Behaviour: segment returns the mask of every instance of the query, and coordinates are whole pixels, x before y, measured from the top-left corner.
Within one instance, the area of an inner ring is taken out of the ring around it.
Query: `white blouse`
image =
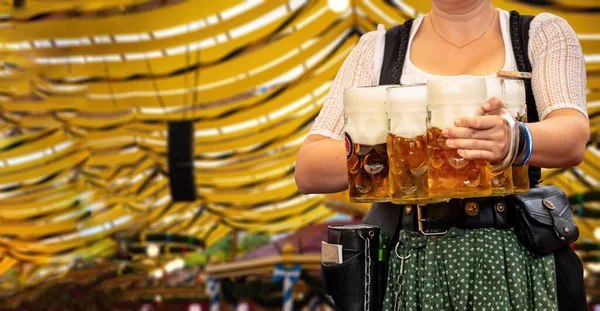
[[[578,110],[587,117],[586,98],[586,71],[582,49],[575,32],[564,19],[550,13],[542,13],[535,17],[530,25],[529,56],[533,68],[532,77],[532,85],[540,120],[544,119],[549,113],[557,109],[570,108]],[[363,35],[359,42],[346,59],[336,76],[324,104],[309,133],[321,135],[336,139],[342,139],[344,131],[343,116],[343,93],[346,88],[361,86],[378,85],[384,52],[386,31],[383,25],[379,25],[377,30]],[[410,60],[410,45],[423,19],[423,15],[414,21],[409,39],[409,45],[401,78],[402,83],[423,83],[430,79],[438,77],[418,69]],[[501,28],[505,46],[505,62],[503,70],[516,72],[517,66],[513,53],[509,25],[510,13],[499,9]],[[486,77],[494,77],[495,74]]]

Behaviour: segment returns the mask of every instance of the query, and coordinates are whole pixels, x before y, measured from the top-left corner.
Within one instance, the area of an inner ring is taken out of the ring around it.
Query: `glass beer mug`
[[[527,112],[525,88],[523,80],[513,79],[502,79],[504,94],[502,100],[504,101],[508,108],[509,113],[518,121],[525,123],[527,122]],[[514,193],[527,193],[530,189],[529,176],[528,174],[529,164],[517,167],[512,167],[512,173]]]
[[[351,202],[378,202],[389,201],[389,194],[388,175],[389,169],[386,143],[388,131],[386,100],[386,86],[376,86],[372,87],[359,87],[346,89],[344,93],[344,119],[345,139],[349,185],[349,194]]]
[[[511,116],[521,122],[527,122],[527,112],[525,88],[523,80],[517,79],[507,79],[496,78],[487,80],[488,97],[496,96],[505,103]],[[510,170],[512,189],[511,193],[527,193],[530,188],[528,170],[528,165],[517,167],[512,167]],[[500,192],[497,195],[509,194]]]
[[[429,161],[427,147],[427,127],[426,123],[427,115],[427,88],[425,83],[412,85],[392,87],[387,89],[387,100],[389,131],[387,144],[390,170],[389,180],[390,194],[390,200],[396,204],[421,204],[430,203],[428,188],[428,169]]]
[[[492,166],[489,161],[481,160],[468,160],[460,156],[456,149],[449,148],[446,144],[446,138],[442,134],[443,129],[455,127],[454,122],[457,118],[483,116],[481,106],[488,98],[486,83],[485,79],[473,78],[444,78],[429,81],[427,85],[428,91],[428,143],[430,160],[429,165],[429,193],[432,198],[458,198],[491,196],[493,187],[493,177],[505,172],[510,165],[514,154],[516,122],[506,111],[493,112],[499,114],[507,121],[510,134],[509,154],[501,163]]]

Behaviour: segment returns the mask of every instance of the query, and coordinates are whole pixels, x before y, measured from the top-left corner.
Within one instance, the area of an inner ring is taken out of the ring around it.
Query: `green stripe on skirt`
[[[468,230],[453,228],[443,236],[425,236],[418,232],[400,231],[399,256],[410,256],[404,263],[404,283],[397,310],[407,311],[472,310],[516,310],[520,311],[537,310],[549,311],[557,310],[557,301],[554,258],[552,254],[541,256],[532,253],[519,243],[512,229],[503,230],[486,228]],[[383,311],[395,311],[394,307],[395,295],[398,289],[397,282],[401,261],[392,249],[390,256],[390,267]]]

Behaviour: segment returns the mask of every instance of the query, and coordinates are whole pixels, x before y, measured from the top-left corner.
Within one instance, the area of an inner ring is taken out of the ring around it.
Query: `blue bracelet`
[[[525,155],[521,162],[517,164],[513,164],[512,166],[517,167],[525,165],[529,160],[532,154],[533,146],[533,142],[532,135],[530,130],[526,124],[521,122],[521,124],[525,130],[526,138],[528,143],[527,146]]]

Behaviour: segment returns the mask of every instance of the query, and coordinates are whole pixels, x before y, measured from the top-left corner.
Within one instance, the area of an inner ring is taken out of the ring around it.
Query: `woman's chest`
[[[493,39],[475,43],[466,47],[459,49],[451,47],[447,44],[436,42],[429,42],[422,40],[415,40],[410,48],[409,61],[420,70],[433,75],[446,76],[468,75],[477,76],[487,76],[503,68],[506,62],[505,45],[500,35]]]

